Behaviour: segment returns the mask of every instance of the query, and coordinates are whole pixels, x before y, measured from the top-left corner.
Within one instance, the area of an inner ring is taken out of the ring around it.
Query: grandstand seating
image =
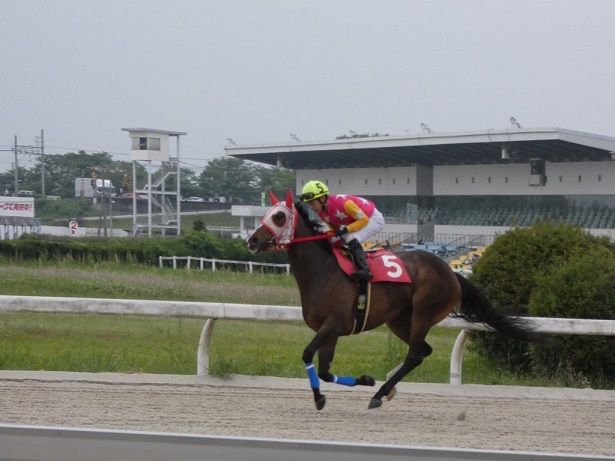
[[[528,227],[540,221],[547,220],[557,222],[564,222],[591,229],[615,228],[615,209],[605,206],[589,206],[564,209],[530,208],[483,208],[469,210],[437,207],[420,209],[401,214],[387,215],[387,222],[395,222],[415,224],[422,224],[432,222],[436,224],[452,225],[493,226],[513,226]]]
[[[467,252],[450,261],[449,264],[452,269],[457,272],[466,273],[472,273],[472,267],[477,260],[482,256],[487,247],[485,246],[480,247],[474,248]]]

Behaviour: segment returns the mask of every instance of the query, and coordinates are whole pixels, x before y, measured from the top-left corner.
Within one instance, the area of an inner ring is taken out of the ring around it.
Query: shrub
[[[574,318],[615,319],[615,252],[611,249],[599,247],[577,257],[570,258],[566,263],[545,274],[540,275],[536,278],[537,284],[530,297],[529,310],[532,316]],[[539,373],[560,378],[565,386],[584,383],[599,387],[609,380],[615,379],[615,338],[607,336],[587,336],[559,335],[554,337],[546,344],[531,348],[534,369]]]
[[[0,255],[9,258],[43,260],[64,259],[68,258],[76,261],[92,263],[110,261],[157,265],[159,256],[186,256],[238,260],[248,260],[252,259],[256,261],[287,263],[286,252],[253,255],[247,250],[244,239],[217,237],[205,231],[191,231],[176,238],[159,237],[147,238],[90,238],[61,237],[45,235],[24,234],[17,240],[0,240]]]
[[[214,258],[222,258],[224,256],[223,246],[219,239],[204,231],[191,231],[182,235],[177,239],[185,248],[181,255],[188,256]]]
[[[483,290],[499,312],[511,315],[527,315],[530,297],[537,284],[537,277],[557,266],[565,264],[570,257],[584,254],[594,247],[612,248],[612,244],[605,238],[592,236],[579,228],[568,224],[555,224],[544,222],[529,228],[516,228],[498,237],[474,266],[472,281]],[[487,332],[475,332],[473,336],[473,348],[512,370],[529,370],[531,365],[528,343],[514,341],[500,335]]]

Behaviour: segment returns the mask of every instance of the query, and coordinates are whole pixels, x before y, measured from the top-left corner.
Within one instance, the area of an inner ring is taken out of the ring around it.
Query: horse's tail
[[[533,331],[534,325],[530,320],[519,317],[511,317],[500,314],[495,310],[486,296],[474,285],[461,274],[455,273],[461,286],[462,294],[461,311],[459,316],[470,322],[477,323],[483,323],[508,336],[514,339],[528,341],[538,341],[542,338]]]

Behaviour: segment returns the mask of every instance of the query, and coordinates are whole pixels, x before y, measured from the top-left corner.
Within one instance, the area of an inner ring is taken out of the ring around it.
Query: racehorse
[[[358,283],[341,270],[328,240],[332,235],[322,233],[322,224],[310,218],[308,207],[299,201],[295,203],[289,190],[283,202],[270,193],[273,206],[264,217],[260,225],[247,240],[248,249],[254,253],[287,249],[290,265],[300,291],[303,317],[306,323],[316,334],[304,350],[303,358],[314,397],[315,406],[319,411],[325,406],[326,398],[320,391],[320,380],[348,386],[375,386],[375,380],[366,374],[359,377],[333,375],[330,370],[338,338],[350,334],[354,331]],[[386,324],[391,331],[410,347],[402,364],[379,389],[371,399],[368,408],[381,407],[383,396],[390,400],[395,394],[395,385],[432,353],[432,348],[425,340],[429,329],[454,312],[469,321],[482,323],[515,339],[530,341],[536,339],[529,322],[521,318],[503,316],[496,312],[481,291],[464,277],[454,272],[442,259],[427,251],[417,250],[397,254],[411,278],[411,283],[373,283],[371,287],[371,304],[364,331]],[[318,352],[318,374],[311,362]]]

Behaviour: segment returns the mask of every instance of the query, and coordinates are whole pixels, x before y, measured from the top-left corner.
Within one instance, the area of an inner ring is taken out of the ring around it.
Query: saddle
[[[374,276],[368,283],[386,282],[407,283],[412,282],[404,263],[399,257],[392,252],[383,248],[376,248],[378,249],[364,251],[371,271]],[[333,252],[337,260],[340,267],[347,275],[351,276],[355,272],[354,263],[350,257],[349,253],[344,247],[333,247]]]

